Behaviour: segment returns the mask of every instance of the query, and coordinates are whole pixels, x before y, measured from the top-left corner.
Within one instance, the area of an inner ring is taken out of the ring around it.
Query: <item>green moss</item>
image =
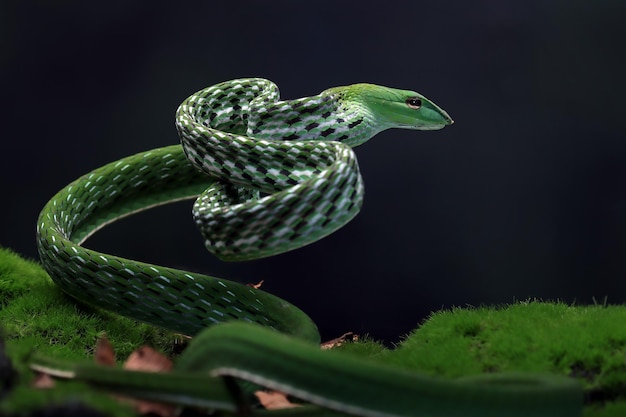
[[[601,390],[605,392],[623,393],[626,386],[626,325],[626,306],[571,306],[561,303],[525,302],[498,308],[455,309],[451,311],[434,313],[421,327],[411,334],[387,360],[407,368],[429,373],[453,377],[478,373],[512,371],[549,372],[574,376],[584,382],[588,390]]]
[[[337,349],[348,353],[354,356],[358,356],[364,358],[375,359],[388,354],[390,351],[381,343],[375,341],[367,337],[357,342],[352,342],[342,345]]]
[[[514,304],[498,308],[490,307],[457,309],[436,312],[392,351],[365,349],[373,360],[432,375],[454,377],[494,372],[506,372],[517,371],[561,374],[575,377],[583,383],[590,403],[585,410],[585,417],[626,416],[626,306],[571,306],[561,303],[547,303],[534,301]],[[364,351],[363,347],[347,345],[345,350],[359,354]]]
[[[6,346],[6,351],[20,375],[18,387],[7,397],[0,402],[0,415],[4,413],[24,412],[42,405],[78,400],[104,411],[114,410],[114,415],[130,415],[128,407],[119,405],[107,396],[96,392],[78,383],[72,382],[59,383],[54,390],[36,390],[29,387],[33,376],[26,364],[26,357],[34,350],[57,358],[82,359],[92,356],[96,341],[105,334],[115,348],[119,358],[125,358],[137,347],[147,343],[166,353],[176,350],[181,342],[180,337],[158,329],[82,305],[77,304],[56,287],[43,269],[36,263],[25,260],[8,250],[0,247],[0,321]]]
[[[626,306],[571,306],[561,303],[549,303],[532,301],[497,307],[466,308],[435,312],[394,350],[385,349],[381,344],[368,340],[345,345],[341,349],[354,355],[437,376],[452,377],[504,371],[523,371],[562,374],[578,378],[584,385],[590,402],[584,413],[584,417],[623,417],[626,413]],[[149,344],[167,353],[180,349],[181,339],[164,331],[79,304],[65,296],[36,263],[24,260],[10,251],[0,248],[0,321],[5,330],[6,349],[20,373],[20,384],[11,394],[0,402],[0,413],[21,411],[52,403],[78,399],[112,415],[129,415],[128,409],[78,383],[62,383],[52,390],[35,390],[29,387],[31,376],[24,359],[33,349],[58,358],[78,359],[91,356],[95,341],[106,332],[120,357],[124,357],[139,345]]]
[[[7,249],[0,248],[0,306],[0,321],[4,329],[8,348],[18,345],[22,347],[35,348],[44,353],[49,353],[62,358],[86,357],[91,355],[96,341],[105,334],[121,357],[127,356],[136,347],[143,344],[149,344],[167,353],[176,349],[182,338],[165,331],[77,303],[65,295],[51,280],[46,273],[37,263],[24,260]]]
[[[433,313],[421,326],[414,331],[394,350],[378,350],[369,355],[373,360],[431,375],[446,377],[456,377],[497,372],[531,372],[561,374],[576,378],[584,384],[588,405],[585,410],[585,417],[615,416],[623,417],[626,413],[626,312],[626,306],[572,306],[561,303],[530,301],[500,307],[460,308]],[[362,348],[348,346],[344,349],[359,354]]]

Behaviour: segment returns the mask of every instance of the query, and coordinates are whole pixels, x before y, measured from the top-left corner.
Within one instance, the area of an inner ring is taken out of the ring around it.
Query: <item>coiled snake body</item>
[[[208,368],[212,379],[228,375],[285,391],[303,399],[340,412],[372,416],[426,415],[430,416],[469,415],[571,416],[579,409],[580,393],[577,384],[557,377],[503,376],[461,383],[435,380],[315,350],[308,342],[320,342],[316,326],[302,311],[275,296],[231,281],[120,258],[87,249],[80,244],[101,227],[121,217],[158,205],[198,196],[192,212],[209,250],[223,260],[246,260],[274,255],[309,244],[340,228],[359,212],[363,195],[363,184],[352,148],[387,128],[439,129],[453,122],[447,114],[419,93],[368,84],[331,88],[316,96],[280,102],[277,87],[269,81],[255,78],[229,81],[201,90],[184,101],[177,111],[176,124],[182,144],[154,150],[124,158],[88,173],[57,193],[43,209],[38,220],[37,239],[41,262],[57,285],[78,300],[140,320],[193,336],[213,324],[237,320],[272,328],[290,337],[252,325],[226,324],[201,332],[181,358],[177,367],[181,372]],[[184,394],[164,394],[185,386],[181,381],[152,388],[152,395],[180,400],[190,397],[196,383],[192,381]],[[145,391],[148,379],[138,381]]]

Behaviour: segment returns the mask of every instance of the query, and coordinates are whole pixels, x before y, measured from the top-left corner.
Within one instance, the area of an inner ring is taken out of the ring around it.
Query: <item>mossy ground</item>
[[[126,358],[136,347],[146,344],[153,346],[165,353],[177,350],[182,342],[180,337],[141,323],[101,311],[97,311],[88,306],[77,304],[64,295],[37,263],[24,260],[7,249],[0,248],[0,328],[7,352],[19,374],[17,387],[5,398],[0,399],[0,414],[15,413],[19,415],[46,405],[80,401],[116,416],[133,415],[129,407],[120,405],[107,396],[89,389],[82,384],[73,382],[58,384],[58,388],[51,390],[37,390],[30,388],[33,376],[26,365],[26,357],[35,350],[52,357],[78,360],[92,357],[96,341],[104,335],[111,341],[119,358]]]
[[[433,375],[452,377],[500,371],[519,371],[555,373],[576,377],[584,384],[588,402],[584,415],[588,417],[626,416],[626,306],[571,306],[560,303],[524,302],[506,306],[456,309],[435,313],[393,350],[386,349],[380,344],[370,341],[345,345],[342,349],[352,354]],[[24,260],[8,250],[0,248],[0,322],[3,329],[7,352],[19,374],[17,386],[0,401],[0,414],[11,413],[22,415],[28,411],[49,404],[81,401],[114,416],[133,415],[129,409],[79,383],[62,383],[52,390],[36,390],[30,387],[32,376],[25,363],[26,356],[33,350],[59,358],[80,359],[91,356],[96,340],[106,333],[121,358],[125,357],[135,348],[144,344],[152,345],[167,354],[181,349],[181,338],[175,335],[76,303],[65,296],[52,282],[38,264]]]
[[[585,388],[587,406],[584,413],[586,417],[626,416],[626,310],[626,306],[571,306],[561,303],[550,303],[531,301],[499,307],[461,308],[435,313],[393,350],[386,349],[381,345],[371,342],[363,344],[346,345],[345,350],[383,362],[427,374],[448,377],[457,377],[495,372],[533,372],[565,375],[577,378]]]

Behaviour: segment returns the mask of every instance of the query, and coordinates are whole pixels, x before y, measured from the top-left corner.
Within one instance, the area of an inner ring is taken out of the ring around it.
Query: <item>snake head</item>
[[[427,130],[436,130],[452,124],[453,120],[444,110],[422,95],[413,91],[397,89],[370,84],[356,84],[349,87],[352,91],[347,94],[351,96],[353,100],[358,100],[371,112],[375,119],[379,121],[383,129],[396,128]]]

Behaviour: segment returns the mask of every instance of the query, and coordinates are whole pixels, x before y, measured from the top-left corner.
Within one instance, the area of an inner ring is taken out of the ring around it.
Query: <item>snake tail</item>
[[[259,386],[280,391],[314,405],[303,410],[284,410],[280,415],[350,415],[372,417],[571,417],[579,415],[583,402],[582,389],[576,380],[560,376],[517,373],[510,373],[468,377],[454,380],[436,378],[393,367],[334,351],[323,351],[318,348],[270,329],[242,322],[231,322],[207,329],[194,339],[178,359],[172,373],[157,375],[124,371],[120,369],[107,369],[94,365],[62,365],[41,357],[34,357],[35,368],[65,377],[73,377],[116,392],[190,406],[199,406],[228,411],[247,409],[249,404],[240,400],[244,397],[233,391],[223,378],[230,377],[254,383]]]

